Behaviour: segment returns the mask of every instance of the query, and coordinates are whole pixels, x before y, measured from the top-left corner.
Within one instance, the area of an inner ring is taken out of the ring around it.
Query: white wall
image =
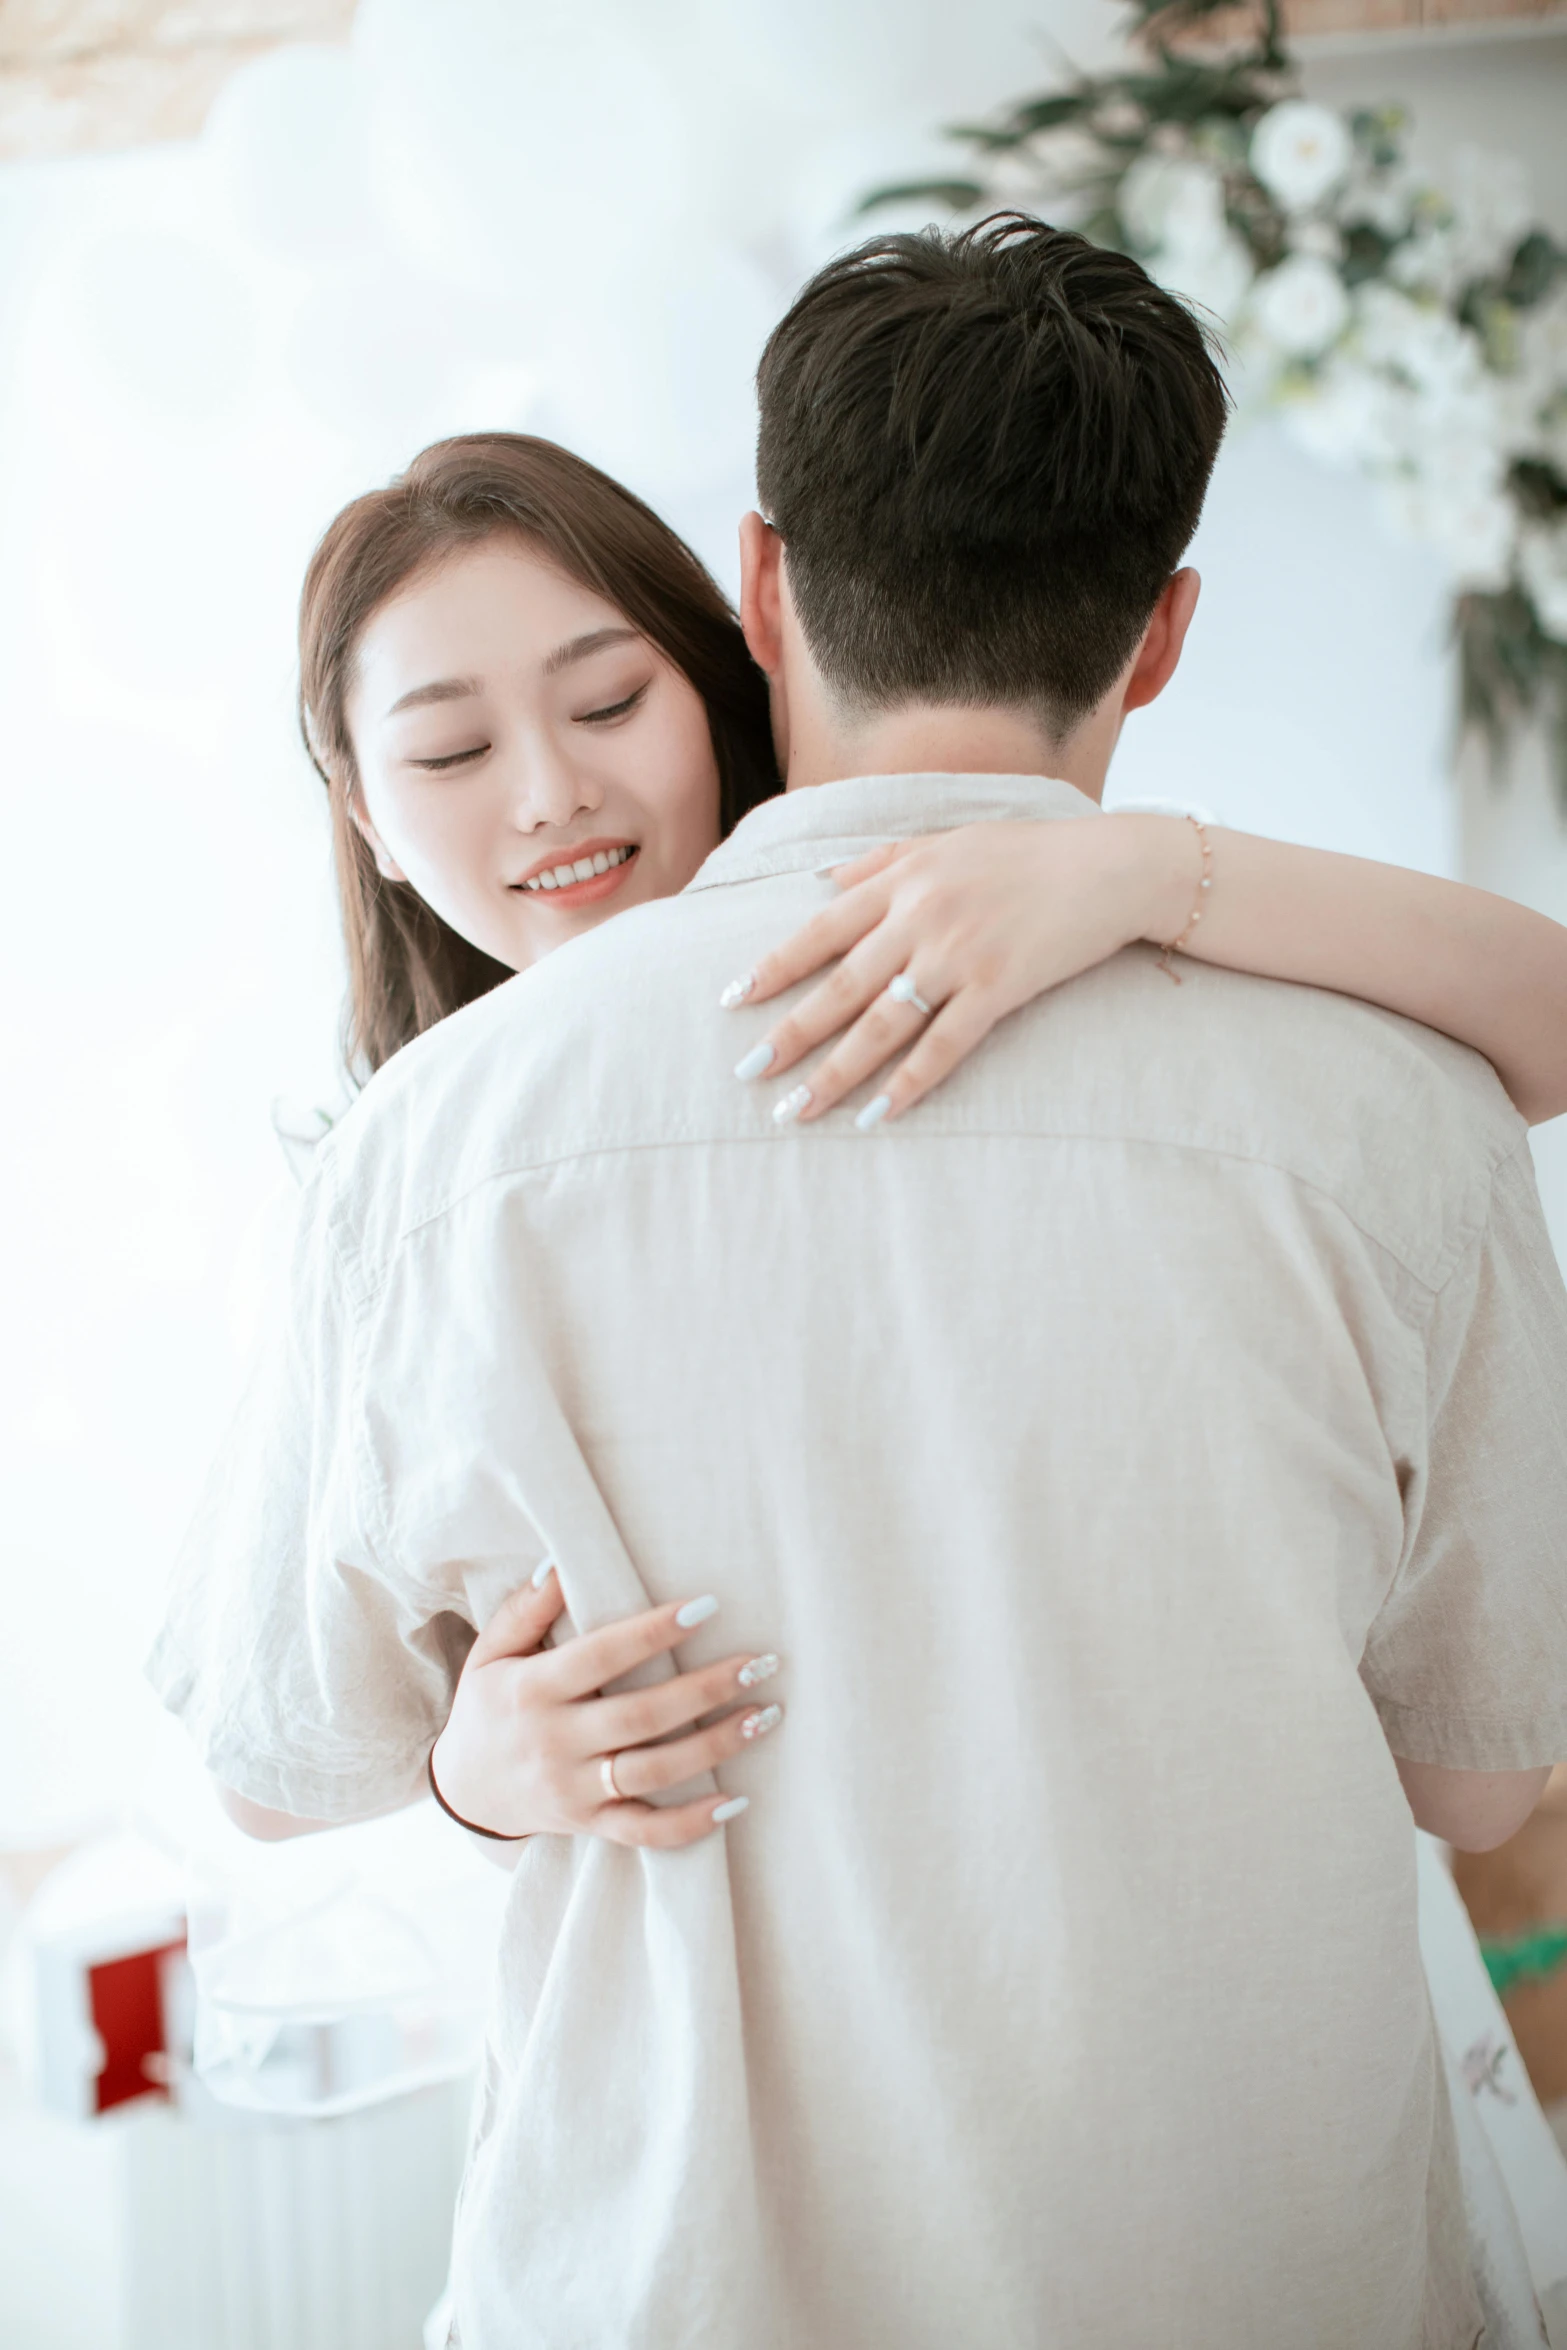
[[[627,475],[733,580],[733,519],[749,497],[750,369],[762,333],[804,271],[845,235],[853,190],[935,157],[923,127],[1019,91],[1041,73],[1038,25],[1085,59],[1104,52],[1116,18],[1099,0],[1026,8],[1019,0],[668,0],[657,14],[604,0],[365,0],[352,61],[293,53],[240,76],[201,146],[0,173],[0,672],[8,881],[0,944],[11,1147],[1,1164],[0,1581],[0,1840],[67,1833],[138,1785],[159,1733],[134,1669],[168,1561],[235,1390],[260,1274],[259,1231],[282,1167],[267,1122],[271,1096],[330,1091],[338,979],[320,794],[291,737],[292,603],[310,542],[338,504],[440,432],[491,422],[555,432]],[[1118,780],[1123,794],[1194,796],[1238,823],[1441,868],[1454,857],[1441,592],[1425,556],[1385,540],[1360,494],[1263,432],[1225,454],[1198,545],[1206,602],[1179,687],[1130,734]],[[1433,118],[1533,154],[1559,208],[1565,164],[1549,134],[1567,55],[1560,40],[1312,68],[1323,91],[1418,89]]]

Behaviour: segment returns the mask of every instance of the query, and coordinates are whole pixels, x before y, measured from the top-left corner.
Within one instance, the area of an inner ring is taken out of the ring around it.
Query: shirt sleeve
[[[1497,1171],[1486,1229],[1436,1301],[1428,1336],[1427,1450],[1405,1483],[1406,1543],[1398,1576],[1371,1629],[1361,1671],[1394,1753],[1412,1761],[1476,1771],[1527,1769],[1567,1759],[1567,1298],[1545,1227],[1526,1142]]]
[[[366,1309],[352,1297],[331,1231],[325,1166],[302,1194],[290,1275],[237,1417],[211,1473],[177,1567],[168,1612],[148,1662],[148,1676],[219,1782],[257,1803],[306,1818],[345,1823],[396,1807],[423,1794],[425,1757],[446,1718],[470,1630],[391,1571],[373,1468],[366,1453],[362,1393]]]

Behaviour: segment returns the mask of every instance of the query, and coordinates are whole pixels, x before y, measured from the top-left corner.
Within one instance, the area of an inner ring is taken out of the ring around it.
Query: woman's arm
[[[258,1804],[216,1781],[215,1788],[221,1807],[229,1819],[253,1840],[269,1842],[280,1841],[325,1830],[334,1823],[305,1819]]]
[[[896,1115],[945,1078],[1003,1015],[1140,939],[1160,943],[1181,936],[1199,902],[1202,915],[1183,952],[1214,964],[1333,989],[1408,1015],[1484,1053],[1530,1123],[1567,1112],[1567,927],[1489,893],[1391,866],[1210,828],[1212,887],[1200,893],[1200,840],[1187,818],[1126,813],[1099,820],[990,822],[894,844],[840,870],[841,897],[726,995],[726,1002],[760,1003],[837,958],[836,968],[772,1032],[771,1078],[835,1034],[839,1042],[809,1077],[809,1098],[792,1113],[814,1119],[903,1052],[860,1122]],[[905,971],[934,1016],[887,996],[888,982]]]
[[[1477,1050],[1490,1060],[1515,1104],[1530,1124],[1567,1112],[1567,928],[1509,900],[1469,886],[1376,862],[1287,845],[1242,833],[1213,832],[1215,886],[1204,894],[1204,918],[1183,952],[1214,964],[1329,988],[1407,1015]],[[1188,836],[1188,872],[1196,868],[1195,843],[1184,819],[1127,817],[1124,824],[1180,824]]]
[[[1550,1776],[1550,1767],[1506,1772],[1459,1771],[1393,1757],[1417,1826],[1466,1853],[1491,1851],[1518,1832],[1534,1812]]]

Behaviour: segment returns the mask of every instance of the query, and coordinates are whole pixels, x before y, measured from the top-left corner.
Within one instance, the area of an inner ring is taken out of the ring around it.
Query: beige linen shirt
[[[415,1797],[473,1628],[550,1553],[578,1628],[711,1588],[722,1609],[682,1650],[686,1664],[748,1646],[783,1653],[784,1727],[722,1774],[752,1809],[728,1831],[675,1855],[542,1837],[523,1849],[510,1894],[480,2117],[457,2224],[457,2306],[464,2350],[1262,2350],[1469,2350],[1481,2335],[1417,1938],[1414,1837],[1390,1752],[1464,1769],[1519,1768],[1567,1756],[1567,1303],[1543,1231],[1523,1130],[1487,1065],[1440,1037],[1342,998],[1186,965],[1178,989],[1136,948],[1011,1018],[945,1088],[888,1129],[773,1127],[770,1091],[731,1076],[775,1012],[718,1013],[719,988],[829,897],[824,868],[884,838],[997,817],[1103,819],[1069,786],[1023,777],[858,778],[790,795],[752,814],[680,899],[629,912],[436,1029],[382,1072],[319,1154],[278,1337],[211,1483],[152,1670],[220,1779],[260,1803],[339,1820]]]

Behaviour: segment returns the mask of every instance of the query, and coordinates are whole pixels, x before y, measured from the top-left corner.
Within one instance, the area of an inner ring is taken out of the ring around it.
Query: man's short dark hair
[[[769,339],[760,364],[759,497],[784,542],[791,595],[810,651],[827,684],[859,712],[916,701],[1029,705],[1058,741],[1102,698],[1125,665],[1195,529],[1224,427],[1228,397],[1199,323],[1131,258],[1019,215],[1001,215],[954,236],[930,230],[875,239],[826,266],[805,288]]]

